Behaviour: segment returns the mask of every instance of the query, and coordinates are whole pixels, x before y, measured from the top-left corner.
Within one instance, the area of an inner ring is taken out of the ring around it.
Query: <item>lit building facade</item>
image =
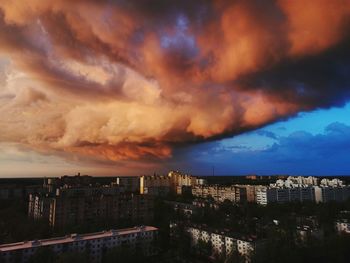
[[[200,227],[193,226],[185,228],[190,236],[192,245],[195,246],[197,245],[199,240],[211,244],[213,254],[228,256],[237,251],[240,255],[245,256],[246,262],[250,262],[251,256],[255,253],[259,251],[264,245],[264,240],[259,240],[253,237],[247,237],[249,238],[241,237],[237,237],[230,232],[220,231],[214,231]]]

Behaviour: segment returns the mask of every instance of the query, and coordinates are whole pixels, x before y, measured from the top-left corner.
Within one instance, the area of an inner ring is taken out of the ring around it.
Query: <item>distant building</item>
[[[247,195],[246,188],[241,186],[235,185],[237,186],[229,186],[209,185],[197,185],[193,187],[192,188],[192,195],[196,197],[205,198],[207,198],[212,197],[215,201],[222,202],[226,200],[228,200],[232,202],[239,202],[246,201],[247,199]]]
[[[264,245],[264,241],[260,240],[253,236],[248,237],[238,236],[228,231],[214,231],[202,226],[190,226],[186,228],[186,229],[190,236],[191,240],[193,246],[197,245],[199,240],[211,244],[213,254],[228,256],[237,251],[240,255],[245,256],[246,262],[250,262],[252,255],[262,249]]]
[[[243,186],[246,190],[246,198],[247,202],[254,203],[256,202],[256,189],[260,186],[252,185],[241,185],[242,188]]]
[[[140,176],[140,194],[147,194],[161,196],[167,195],[169,193],[182,194],[183,191],[188,191],[189,188],[199,185],[203,185],[207,182],[203,179],[197,177],[185,174],[175,171],[170,171],[167,175]]]
[[[41,185],[22,185],[10,184],[6,184],[4,185],[0,185],[0,200],[19,199],[26,199],[30,193],[44,193],[45,191]]]
[[[326,202],[335,201],[339,202],[348,200],[350,197],[350,186],[321,186],[321,202]]]
[[[263,186],[261,186],[256,188],[256,202],[259,204],[263,205],[267,205],[268,200],[267,199],[267,187]]]
[[[138,176],[127,176],[123,177],[117,177],[115,181],[112,184],[112,186],[118,186],[124,190],[122,191],[129,192],[133,192],[135,193],[140,191],[140,177]]]
[[[17,262],[24,263],[28,262],[39,248],[47,248],[52,250],[57,256],[65,252],[87,252],[91,262],[98,263],[102,261],[103,254],[110,249],[118,247],[130,249],[145,256],[150,256],[155,255],[157,251],[154,246],[154,242],[158,234],[158,229],[150,226],[142,226],[133,228],[113,230],[87,234],[73,234],[63,237],[22,242],[0,245],[0,262],[7,263]]]
[[[15,185],[0,185],[0,200],[3,199],[17,199],[22,198],[24,193],[23,192],[23,188]]]
[[[154,175],[152,176],[141,176],[140,179],[140,194],[146,195],[163,196],[168,195],[171,191],[171,184],[170,177],[162,175]]]
[[[256,202],[263,205],[272,202],[284,203],[287,202],[301,202],[310,201],[318,203],[320,202],[339,201],[347,201],[350,197],[350,186],[346,186],[340,179],[322,179],[320,185],[318,181],[319,179],[315,177],[290,177],[285,180],[279,179],[274,184],[270,184],[270,186],[261,186],[256,188]]]
[[[44,182],[43,187],[46,189],[50,192],[54,192],[59,188],[65,187],[66,188],[79,188],[92,186],[92,177],[87,175],[80,175],[80,173],[76,174],[78,175],[72,176],[65,175],[59,178],[44,178]]]

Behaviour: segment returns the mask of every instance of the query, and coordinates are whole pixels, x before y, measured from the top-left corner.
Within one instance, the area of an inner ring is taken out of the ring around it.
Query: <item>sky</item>
[[[130,0],[64,0],[42,1],[2,0],[0,4],[0,177],[57,176],[79,172],[97,176],[112,175],[132,175],[162,173],[174,169],[198,175],[220,175],[265,174],[341,175],[350,174],[350,158],[347,152],[350,147],[350,3],[346,0],[296,0],[292,1],[274,0],[260,1],[196,0],[192,1]]]

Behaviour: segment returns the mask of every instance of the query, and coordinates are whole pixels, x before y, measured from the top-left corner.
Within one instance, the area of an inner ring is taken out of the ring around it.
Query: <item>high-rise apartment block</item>
[[[193,187],[192,188],[192,195],[196,197],[205,198],[212,197],[215,201],[220,202],[227,200],[234,202],[239,202],[246,201],[247,199],[247,191],[245,187],[236,185],[234,186],[230,186],[208,185],[197,185]]]
[[[168,193],[172,193],[181,194],[184,188],[189,187],[193,187],[199,185],[205,184],[205,180],[200,178],[185,174],[175,171],[170,171],[167,175],[140,176],[140,194],[163,195],[167,195]]]
[[[29,216],[37,219],[42,218],[48,220],[50,225],[54,227],[61,227],[69,225],[110,221],[117,222],[121,221],[126,222],[142,223],[151,221],[153,217],[154,205],[152,196],[120,192],[118,187],[102,187],[98,188],[63,188],[57,189],[56,194],[52,195],[30,195],[29,200]]]

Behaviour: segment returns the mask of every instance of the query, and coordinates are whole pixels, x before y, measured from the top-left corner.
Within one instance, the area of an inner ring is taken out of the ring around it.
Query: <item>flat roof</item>
[[[0,245],[0,252],[4,252],[25,249],[43,246],[47,246],[59,244],[71,243],[77,241],[91,240],[98,239],[115,236],[121,236],[136,233],[142,232],[157,231],[158,228],[150,226],[140,226],[142,227],[137,227],[122,229],[113,230],[84,234],[73,234],[67,235],[63,237],[58,237],[47,239],[36,240],[5,244]]]

